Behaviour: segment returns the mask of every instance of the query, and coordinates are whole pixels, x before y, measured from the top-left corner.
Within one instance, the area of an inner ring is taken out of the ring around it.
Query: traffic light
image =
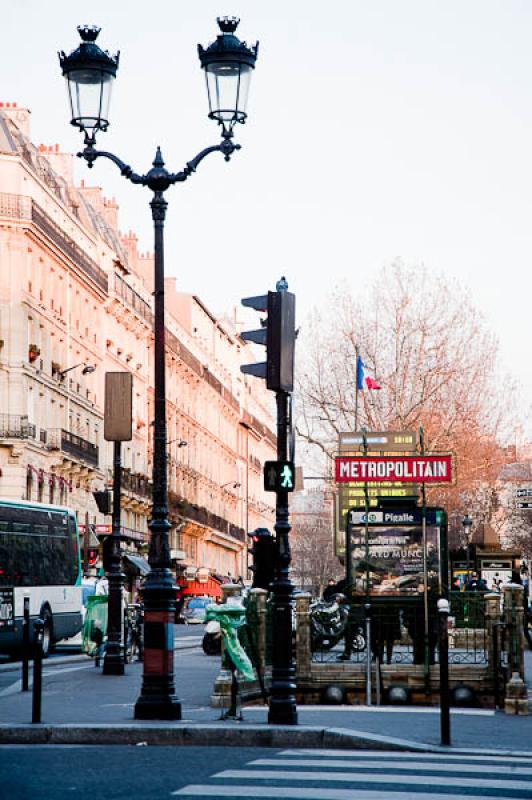
[[[112,498],[111,492],[107,489],[100,491],[95,491],[92,493],[96,503],[99,512],[103,514],[108,515],[112,513],[112,506],[111,502]]]
[[[293,392],[295,341],[296,337],[295,324],[295,295],[287,291],[287,281],[283,278],[277,283],[277,291],[258,296],[241,299],[243,305],[268,314],[267,318],[261,321],[261,329],[241,333],[242,339],[259,344],[266,345],[266,362],[243,365],[240,368],[243,373],[266,379],[268,390]]]
[[[285,491],[290,492],[294,491],[295,485],[295,466],[293,462],[289,461],[266,461],[264,465],[264,490],[271,492]]]
[[[253,563],[250,569],[253,573],[253,577],[252,588],[261,588],[269,591],[270,585],[274,579],[275,568],[277,559],[277,550],[275,538],[269,530],[265,528],[259,528],[248,534],[252,539],[252,546],[250,550],[253,559]]]

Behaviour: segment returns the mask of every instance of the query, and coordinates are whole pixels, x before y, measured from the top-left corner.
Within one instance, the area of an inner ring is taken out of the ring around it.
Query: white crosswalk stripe
[[[248,762],[244,768],[223,770],[215,774],[205,784],[192,784],[176,790],[172,794],[179,797],[230,798],[276,798],[280,800],[394,800],[478,800],[493,797],[501,800],[532,799],[532,762],[525,758],[497,756],[335,750],[287,749]]]

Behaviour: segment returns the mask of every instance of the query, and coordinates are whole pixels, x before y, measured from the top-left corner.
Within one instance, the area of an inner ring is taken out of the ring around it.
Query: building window
[[[33,475],[31,470],[28,470],[26,480],[26,500],[31,501],[32,497],[32,493]]]

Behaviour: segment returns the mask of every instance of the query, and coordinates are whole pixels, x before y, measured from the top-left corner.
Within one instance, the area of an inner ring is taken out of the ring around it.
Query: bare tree
[[[359,391],[357,427],[372,430],[416,430],[423,425],[427,451],[455,453],[457,481],[452,488],[431,490],[429,498],[450,508],[467,508],[467,493],[483,492],[493,484],[506,456],[499,442],[508,432],[512,417],[512,387],[506,382],[503,391],[497,368],[497,343],[471,302],[468,293],[456,282],[429,273],[423,268],[408,268],[397,262],[380,274],[367,297],[357,300],[341,289],[326,304],[325,311],[315,311],[302,335],[303,364],[300,368],[298,432],[310,453],[322,453],[322,469],[329,470],[337,447],[338,433],[355,429],[355,376],[356,352],[360,352],[368,374],[377,380],[381,391]]]
[[[297,585],[316,596],[320,595],[329,578],[338,578],[342,571],[340,564],[334,553],[331,531],[333,519],[330,493],[317,489],[296,498],[291,516],[292,524],[291,541],[293,577]]]

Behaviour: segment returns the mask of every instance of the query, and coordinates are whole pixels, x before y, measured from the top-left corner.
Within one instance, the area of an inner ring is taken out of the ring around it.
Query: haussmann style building
[[[126,371],[133,375],[133,436],[122,447],[123,479],[122,520],[125,554],[142,570],[141,556],[146,553],[151,499],[153,391],[153,256],[139,251],[136,234],[119,235],[117,202],[104,197],[99,187],[73,186],[73,157],[54,146],[34,145],[30,138],[30,111],[11,103],[0,103],[0,496],[69,505],[76,511],[86,546],[96,549],[110,529],[110,518],[99,513],[92,493],[112,484],[112,444],[103,439],[104,373]],[[273,499],[263,491],[262,464],[275,456],[275,438],[268,396],[261,381],[240,374],[239,365],[254,358],[240,337],[237,319],[215,317],[197,296],[177,292],[174,278],[166,279],[167,410],[171,552],[177,576],[200,590],[215,576],[247,576],[247,531],[273,526]]]

